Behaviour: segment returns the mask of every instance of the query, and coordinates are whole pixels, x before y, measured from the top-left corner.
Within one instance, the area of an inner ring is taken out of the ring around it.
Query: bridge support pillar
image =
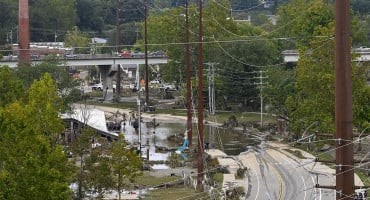
[[[112,101],[113,99],[114,94],[112,81],[114,76],[110,76],[111,66],[112,65],[99,65],[99,70],[101,74],[104,87],[103,90],[103,100],[106,101]]]

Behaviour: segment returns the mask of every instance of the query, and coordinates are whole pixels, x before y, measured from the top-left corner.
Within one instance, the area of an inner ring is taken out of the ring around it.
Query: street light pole
[[[139,143],[139,147],[140,157],[142,153],[141,150],[141,110],[140,106],[141,108],[140,97],[140,93],[138,90],[138,97],[137,101],[138,111],[138,124],[139,128],[138,126]]]
[[[148,39],[147,32],[147,19],[148,15],[147,6],[147,0],[145,0],[144,3],[144,16],[145,14],[144,29],[145,38],[144,36],[145,59],[145,92],[146,96],[145,100],[147,105],[149,105],[149,89],[148,85],[149,79],[148,58],[148,54],[147,43],[148,45],[147,37]]]
[[[120,39],[120,14],[119,16],[120,8],[120,4],[119,0],[116,0],[116,52],[119,53]],[[121,65],[119,64],[117,64],[116,87],[116,94],[118,102],[120,101],[121,89]]]
[[[259,70],[261,71],[259,71],[260,75],[259,77],[255,77],[255,78],[259,78],[260,79],[259,83],[254,83],[257,85],[259,85],[260,91],[260,119],[261,127],[263,127],[263,94],[262,96],[263,88],[263,79],[267,78],[268,77],[263,77],[263,71]]]

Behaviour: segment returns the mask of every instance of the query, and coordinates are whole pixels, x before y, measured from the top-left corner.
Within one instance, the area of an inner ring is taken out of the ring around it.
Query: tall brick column
[[[19,0],[19,25],[18,23],[19,29],[18,31],[19,37],[18,56],[19,60],[19,64],[29,64],[30,62],[30,41],[29,20],[29,7],[28,0]]]

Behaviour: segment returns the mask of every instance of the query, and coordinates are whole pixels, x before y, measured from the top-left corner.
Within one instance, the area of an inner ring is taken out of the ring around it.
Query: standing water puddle
[[[184,140],[183,138],[186,127],[186,120],[182,123],[175,123],[159,122],[157,127],[155,129],[152,122],[144,120],[136,131],[131,124],[127,124],[123,130],[125,138],[129,143],[137,145],[141,142],[141,150],[143,157],[149,157],[149,161],[163,161],[167,160],[171,152],[169,151],[158,151],[156,147],[167,149],[175,150],[183,145]],[[249,136],[241,131],[220,128],[208,125],[205,124],[203,132],[204,142],[209,144],[209,148],[217,148],[222,150],[229,155],[238,155],[242,152],[246,151],[248,146],[253,146],[260,143],[260,141],[254,138]],[[197,144],[198,131],[195,123],[193,126],[193,132],[192,136],[193,146]],[[168,167],[164,165],[156,165],[155,168],[162,169]]]

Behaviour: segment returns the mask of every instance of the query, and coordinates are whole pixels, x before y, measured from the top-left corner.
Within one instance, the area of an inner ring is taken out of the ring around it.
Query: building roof
[[[91,42],[93,43],[102,44],[106,44],[107,43],[107,39],[99,38],[93,37],[95,38],[91,38]]]
[[[85,108],[87,109],[75,109],[70,113],[62,114],[61,117],[63,119],[73,119],[89,126],[101,132],[107,133],[107,134],[118,137],[118,135],[119,134],[108,131],[106,124],[105,112],[98,109],[91,109]]]

